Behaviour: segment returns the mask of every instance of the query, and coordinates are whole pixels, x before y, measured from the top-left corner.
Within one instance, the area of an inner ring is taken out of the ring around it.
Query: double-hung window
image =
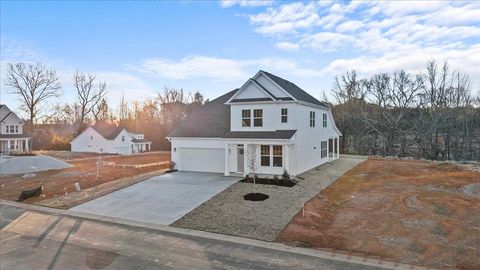
[[[261,145],[261,166],[264,166],[269,167],[270,165],[270,145]]]
[[[288,121],[288,109],[286,108],[282,108],[281,111],[281,123],[287,123]]]
[[[315,127],[315,113],[314,111],[310,111],[310,127]]]
[[[253,118],[254,123],[254,127],[262,127],[263,125],[263,110],[261,109],[254,109],[253,112],[254,120]]]
[[[242,127],[250,127],[251,125],[251,110],[242,110]]]
[[[282,158],[283,160],[282,153],[282,146],[280,145],[274,145],[273,148],[273,167],[282,167]]]
[[[328,142],[326,141],[321,141],[321,158],[323,158],[327,157],[327,146]]]
[[[327,115],[325,112],[323,115],[323,127],[327,127]]]
[[[15,133],[18,133],[18,125],[15,125]]]

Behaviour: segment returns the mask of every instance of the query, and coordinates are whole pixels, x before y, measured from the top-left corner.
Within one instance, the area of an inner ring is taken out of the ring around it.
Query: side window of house
[[[327,156],[327,143],[329,142],[325,141],[321,141],[321,158],[323,158]]]
[[[242,110],[242,127],[250,127],[251,125],[251,111],[249,110]]]
[[[17,124],[15,127],[15,133],[18,133],[18,129],[19,129]]]
[[[323,115],[323,127],[327,127],[327,115],[325,112]]]
[[[125,136],[122,136],[122,142],[126,141],[125,140]]]
[[[261,166],[270,166],[270,145],[261,145]]]
[[[282,146],[280,145],[274,145],[273,148],[273,167],[282,167]]]
[[[5,133],[9,133],[9,127],[7,124],[5,127]]]
[[[315,113],[314,111],[310,111],[310,127],[315,127]]]
[[[287,123],[288,119],[288,109],[286,108],[282,108],[281,111],[281,122],[283,123]]]
[[[261,109],[254,109],[253,113],[254,115],[254,127],[262,127],[263,125],[263,110]]]

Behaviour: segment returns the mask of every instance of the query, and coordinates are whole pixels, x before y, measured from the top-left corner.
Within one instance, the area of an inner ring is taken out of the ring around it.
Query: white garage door
[[[224,160],[225,154],[224,149],[200,148],[180,148],[179,151],[181,164],[180,169],[182,171],[189,171],[210,172],[214,172],[223,173],[225,169]]]

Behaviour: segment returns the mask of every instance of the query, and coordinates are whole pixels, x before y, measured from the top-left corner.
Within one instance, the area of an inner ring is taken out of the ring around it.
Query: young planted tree
[[[255,144],[252,144],[248,145],[246,150],[247,154],[247,166],[249,170],[249,174],[251,174],[253,181],[253,193],[256,193],[256,176],[257,178],[256,172],[258,168],[258,161],[257,148]]]
[[[106,82],[100,82],[97,84],[95,84],[95,76],[81,72],[77,70],[73,77],[74,82],[74,86],[77,91],[77,102],[79,106],[79,114],[78,133],[82,131],[85,125],[85,120],[88,114],[93,113],[95,109],[100,103],[103,99],[107,93]]]
[[[40,64],[31,64],[19,63],[13,64],[9,63],[7,69],[7,80],[6,85],[10,87],[10,93],[17,95],[21,103],[21,107],[29,116],[29,134],[31,135],[33,131],[35,123],[39,115],[42,105],[50,98],[59,96],[60,83],[55,71],[47,69],[46,67]]]

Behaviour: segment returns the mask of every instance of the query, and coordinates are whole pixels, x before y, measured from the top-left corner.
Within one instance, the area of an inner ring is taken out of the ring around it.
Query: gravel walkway
[[[340,159],[313,169],[300,175],[299,183],[293,187],[284,187],[269,185],[256,185],[258,192],[264,193],[270,196],[267,200],[260,202],[244,201],[243,196],[252,191],[253,184],[237,182],[222,192],[201,205],[172,224],[172,226],[180,227],[257,239],[268,241],[273,241],[281,231],[301,209],[303,204],[331,184],[339,177],[352,168],[363,161],[367,157],[342,155]]]

